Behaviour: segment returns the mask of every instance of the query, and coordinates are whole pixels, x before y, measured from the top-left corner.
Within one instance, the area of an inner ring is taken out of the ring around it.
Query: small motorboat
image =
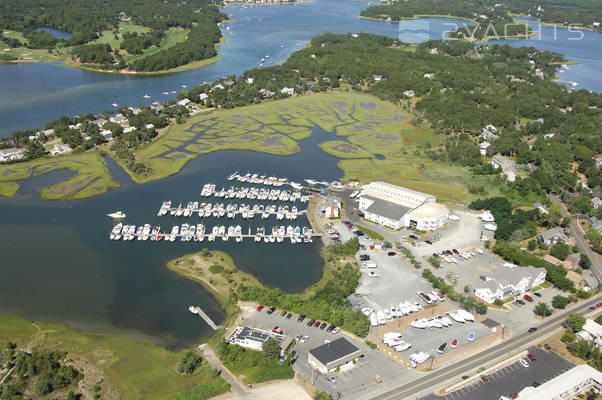
[[[107,216],[114,219],[119,219],[127,217],[125,216],[127,215],[123,212],[121,211],[117,211],[112,213],[107,214]]]
[[[471,332],[470,334],[469,332],[467,339],[471,342],[473,342],[475,339],[475,333]]]
[[[453,339],[450,344],[451,349],[452,348],[456,348],[458,344],[458,340],[457,339]]]
[[[446,350],[448,346],[448,344],[446,343],[444,343],[438,347],[438,350],[437,348],[438,353],[443,354]]]

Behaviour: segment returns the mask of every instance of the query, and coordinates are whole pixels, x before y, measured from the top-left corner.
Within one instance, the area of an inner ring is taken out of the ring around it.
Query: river
[[[317,127],[312,137],[302,142],[302,152],[286,157],[239,151],[223,151],[202,156],[188,163],[179,174],[157,182],[136,186],[110,159],[108,165],[123,186],[97,198],[80,201],[41,201],[34,190],[64,178],[64,171],[26,181],[17,199],[0,199],[0,238],[3,259],[0,265],[0,309],[2,314],[22,316],[27,318],[65,322],[80,330],[147,339],[172,349],[189,346],[207,337],[211,333],[205,323],[187,311],[188,305],[199,304],[218,322],[224,317],[223,312],[212,298],[197,285],[170,272],[165,267],[166,261],[209,245],[194,243],[110,242],[107,238],[112,223],[104,214],[121,208],[129,214],[126,222],[160,224],[169,229],[174,221],[154,216],[162,201],[168,199],[177,203],[197,200],[200,189],[205,182],[226,185],[225,176],[234,170],[254,171],[288,177],[298,182],[307,177],[328,180],[338,179],[342,174],[335,158],[327,155],[316,146],[327,137]],[[181,89],[258,66],[261,57],[270,55],[268,65],[280,63],[317,34],[327,31],[340,33],[366,31],[397,38],[401,30],[426,29],[431,38],[439,38],[455,19],[430,18],[396,24],[358,19],[357,15],[369,3],[337,0],[317,0],[311,3],[259,7],[235,6],[224,9],[235,21],[221,28],[227,41],[220,49],[221,60],[209,67],[163,76],[127,76],[89,72],[53,64],[21,64],[0,66],[0,136],[18,129],[41,127],[47,121],[62,115],[73,115],[109,109],[112,102],[134,105],[171,98],[160,92]],[[247,241],[240,244],[217,241],[209,247],[229,252],[240,268],[255,275],[266,285],[299,292],[321,277],[320,244],[302,245],[285,244],[266,246]],[[530,45],[560,52],[581,63],[560,74],[562,80],[579,82],[584,87],[600,91],[601,84],[597,77],[602,57],[599,33],[585,32],[583,41],[551,40],[549,35],[542,34],[542,40],[508,41],[512,45]],[[570,32],[558,29],[559,37]],[[294,224],[303,225],[307,222],[300,219]],[[239,221],[245,230],[249,222]],[[144,94],[150,94],[151,100],[142,99]]]

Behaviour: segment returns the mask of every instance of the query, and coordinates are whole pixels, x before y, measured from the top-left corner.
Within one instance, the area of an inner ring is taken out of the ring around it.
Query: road
[[[510,356],[517,350],[538,338],[548,334],[559,328],[568,314],[575,312],[583,314],[587,311],[589,307],[597,303],[602,299],[602,295],[598,295],[574,308],[557,314],[549,318],[541,324],[536,332],[520,334],[501,344],[486,350],[451,366],[441,369],[419,379],[400,386],[390,391],[371,398],[374,400],[390,400],[413,399],[420,393],[426,390],[432,389],[442,383],[459,375],[465,371],[475,369],[482,366],[491,360],[504,355]]]
[[[577,245],[582,253],[586,254],[590,258],[592,266],[591,271],[598,282],[602,282],[602,267],[599,262],[588,243],[587,239],[585,238],[581,229],[575,222],[558,196],[551,194],[548,196],[552,202],[560,206],[562,215],[570,220],[569,226],[575,239]]]

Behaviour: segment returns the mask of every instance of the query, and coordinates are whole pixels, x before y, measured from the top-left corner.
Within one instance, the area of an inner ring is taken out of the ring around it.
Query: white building
[[[258,351],[262,350],[263,343],[270,339],[270,338],[274,340],[281,346],[287,336],[264,330],[246,326],[243,327],[237,327],[229,336],[226,340],[228,343],[235,344]]]
[[[176,104],[179,106],[186,106],[192,102],[189,99],[185,98],[186,99],[179,100]]]
[[[485,155],[487,154],[487,150],[491,145],[492,144],[486,141],[484,142],[482,142],[479,147],[480,147],[480,153],[481,155]]]
[[[126,134],[132,132],[136,130],[136,127],[129,126],[124,128],[123,129],[123,133]]]
[[[448,210],[443,206],[437,205],[421,208],[424,203],[435,203],[436,199],[434,196],[398,186],[383,182],[373,182],[363,187],[359,197],[359,210],[364,213],[364,218],[370,221],[395,229],[399,229],[405,226],[424,226],[428,229],[436,229],[445,223],[449,214]]]
[[[293,95],[295,93],[294,88],[291,88],[285,87],[281,89],[281,93],[284,94],[289,95]]]
[[[24,158],[26,153],[26,149],[22,148],[10,148],[6,149],[1,149],[0,152],[0,162],[4,162],[22,159]]]
[[[112,117],[110,119],[111,122],[119,124],[123,124],[127,122],[129,122],[128,121],[127,117],[122,114],[119,113]]]
[[[415,95],[415,94],[414,90],[407,90],[403,92],[404,96],[408,97],[409,98],[414,97]]]
[[[535,388],[531,386],[526,387],[518,393],[518,400],[571,400],[576,398],[576,397],[593,389],[599,393],[602,387],[602,374],[595,369],[586,364],[577,366],[546,382]]]
[[[536,268],[531,266],[525,267],[515,267],[498,266],[493,272],[492,277],[487,277],[485,282],[479,288],[475,288],[475,296],[490,304],[497,300],[503,300],[512,296],[516,297],[526,293],[535,287],[545,282],[546,272],[545,268]]]
[[[58,155],[70,152],[72,150],[68,144],[55,144],[52,150],[50,150],[51,155]]]
[[[247,76],[246,81],[249,84],[253,84],[254,82],[254,78],[252,77],[248,77]]]
[[[200,95],[199,93],[199,97],[200,101],[204,101],[208,99],[209,96],[205,93],[201,93]]]
[[[582,328],[583,329],[576,334],[579,340],[585,340],[593,342],[600,348],[602,348],[602,326],[590,318],[587,318],[585,323]]]
[[[113,136],[111,131],[109,130],[103,130],[99,132],[102,137],[106,140],[104,141],[111,141],[113,140]]]
[[[492,158],[491,165],[496,169],[501,169],[503,174],[505,175],[507,180],[511,182],[514,182],[518,174],[516,170],[514,161],[511,159],[498,154]]]

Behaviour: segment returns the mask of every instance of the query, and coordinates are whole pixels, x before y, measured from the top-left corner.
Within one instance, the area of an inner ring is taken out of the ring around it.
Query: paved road
[[[199,351],[200,351],[204,359],[212,365],[216,369],[220,372],[220,376],[230,385],[232,390],[239,398],[247,396],[249,394],[239,380],[221,363],[216,354],[207,344],[203,344],[198,346]]]
[[[419,379],[398,387],[384,394],[373,397],[372,400],[385,400],[394,399],[398,400],[411,398],[414,399],[417,394],[435,387],[439,384],[455,377],[465,371],[474,369],[495,358],[506,355],[510,356],[512,352],[524,346],[538,338],[551,332],[560,327],[567,315],[573,312],[583,313],[587,312],[589,307],[597,303],[602,299],[602,295],[598,295],[576,307],[557,314],[547,320],[538,326],[538,330],[533,333],[526,333],[520,334],[497,346],[493,347],[455,364],[432,373]]]
[[[601,266],[583,234],[582,230],[577,225],[558,196],[551,194],[548,196],[552,202],[560,206],[561,212],[564,217],[568,217],[570,220],[569,226],[572,232],[578,246],[581,252],[587,254],[591,261],[592,265],[591,271],[598,282],[602,282],[602,266]]]

